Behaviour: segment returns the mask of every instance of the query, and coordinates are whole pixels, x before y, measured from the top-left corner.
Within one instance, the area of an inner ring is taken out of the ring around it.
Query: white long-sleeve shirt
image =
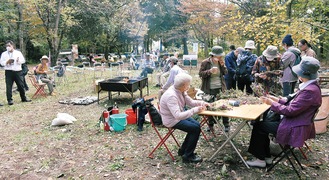
[[[5,70],[20,71],[22,70],[21,65],[21,64],[25,63],[25,59],[21,52],[17,50],[13,50],[13,52],[10,52],[6,51],[1,54],[0,63],[4,68]],[[10,59],[13,59],[14,61],[14,63],[8,64],[5,63]]]
[[[181,69],[178,65],[174,65],[170,70],[170,73],[167,81],[163,87],[161,87],[165,90],[169,88],[174,82],[174,79],[177,74],[184,72],[185,71]]]

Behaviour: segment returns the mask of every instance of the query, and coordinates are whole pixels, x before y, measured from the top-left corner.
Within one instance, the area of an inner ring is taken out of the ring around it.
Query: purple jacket
[[[276,138],[277,142],[283,145],[289,145],[295,147],[302,147],[305,140],[315,137],[315,132],[314,125],[312,119],[314,114],[321,105],[322,101],[321,91],[319,86],[316,81],[307,86],[306,88],[298,92],[296,96],[287,104],[285,106],[285,101],[281,100],[277,103],[272,103],[271,108],[274,111],[284,116],[278,128]]]

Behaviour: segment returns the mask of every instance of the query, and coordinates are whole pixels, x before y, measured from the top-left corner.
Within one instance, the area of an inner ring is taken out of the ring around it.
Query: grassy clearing
[[[56,88],[57,96],[33,99],[32,103],[21,103],[18,93],[14,94],[14,106],[6,106],[4,75],[4,71],[0,69],[0,102],[5,104],[0,110],[1,118],[0,125],[1,131],[0,146],[0,160],[4,162],[0,164],[0,179],[44,179],[60,177],[67,179],[282,179],[284,173],[284,179],[296,178],[294,172],[284,165],[280,165],[276,170],[269,174],[263,169],[247,169],[230,146],[226,148],[215,157],[213,161],[206,161],[200,164],[183,164],[177,154],[178,148],[170,138],[168,144],[178,161],[172,162],[165,149],[161,148],[155,152],[153,160],[147,157],[149,153],[158,142],[158,138],[148,123],[144,125],[144,132],[136,132],[136,125],[128,125],[125,131],[119,133],[103,132],[96,125],[101,112],[108,106],[118,103],[121,114],[131,106],[132,101],[129,93],[123,93],[119,96],[114,96],[113,100],[102,99],[99,104],[95,103],[86,106],[59,104],[59,100],[88,96],[98,96],[94,89],[94,72],[90,70],[85,70],[85,75],[77,78],[73,71],[67,71],[67,83],[57,84]],[[325,142],[329,139],[327,133],[310,142],[315,151],[309,154],[311,161],[302,160],[302,163],[307,165],[304,176],[308,178],[323,179],[328,179],[328,146]],[[218,130],[219,135],[207,143],[201,135],[196,152],[206,160],[225,139]],[[247,151],[251,129],[245,127],[234,141],[238,149],[242,152],[242,156],[246,159],[251,158]],[[76,117],[78,121],[71,125],[59,127],[50,127],[51,122],[59,112],[66,112]],[[159,89],[154,87],[156,80],[156,73],[150,75],[150,94],[156,94]],[[193,77],[193,87],[199,87],[201,82],[197,75],[197,69],[188,70]],[[117,74],[116,70],[107,69],[103,74],[103,78],[111,78]],[[175,131],[176,138],[181,142],[185,136],[183,132]],[[31,98],[35,90],[30,84],[30,90],[26,94]],[[231,124],[233,129],[240,120],[232,119]],[[138,76],[140,71],[132,71],[130,76]],[[100,97],[107,97],[107,92],[102,92]],[[135,92],[134,97],[138,97],[140,92]],[[145,88],[142,94],[146,94]]]

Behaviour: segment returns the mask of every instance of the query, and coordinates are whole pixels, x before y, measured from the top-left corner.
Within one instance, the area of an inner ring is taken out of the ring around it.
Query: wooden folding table
[[[241,130],[245,125],[247,125],[248,121],[256,120],[259,117],[267,110],[268,110],[270,106],[266,104],[249,104],[251,105],[245,104],[247,105],[241,105],[238,107],[229,107],[233,109],[227,110],[208,111],[208,110],[200,112],[199,115],[208,116],[214,116],[214,118],[217,122],[217,117],[225,117],[242,119],[240,124],[237,127],[234,132],[227,135],[227,139],[217,150],[209,159],[209,160],[213,159],[216,154],[228,143],[230,143],[233,147],[245,165],[249,168],[249,167],[246,162],[243,158],[238,150],[234,145],[232,141],[232,140]],[[219,103],[225,103],[229,106],[227,102],[228,101],[222,101]]]

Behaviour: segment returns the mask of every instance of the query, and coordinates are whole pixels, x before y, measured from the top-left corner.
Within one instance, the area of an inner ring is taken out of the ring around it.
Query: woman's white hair
[[[190,74],[184,73],[180,73],[176,75],[174,81],[174,87],[177,89],[181,88],[183,86],[187,83],[191,83],[192,79],[192,76],[188,75]]]

